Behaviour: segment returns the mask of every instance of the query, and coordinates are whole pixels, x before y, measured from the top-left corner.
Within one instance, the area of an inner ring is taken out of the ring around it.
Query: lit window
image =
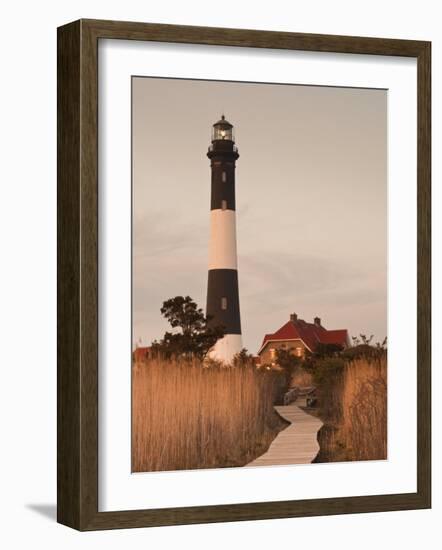
[[[224,170],[222,173],[222,182],[226,182],[227,180],[226,173]]]
[[[227,299],[226,297],[222,297],[221,300],[221,309],[223,310],[227,310]]]
[[[301,357],[302,355],[302,347],[296,347],[296,356]]]
[[[222,200],[221,206],[222,208],[222,210],[226,210],[227,208],[227,202],[226,200]]]
[[[270,348],[270,355],[271,359],[275,359],[276,355],[276,349],[274,348]]]

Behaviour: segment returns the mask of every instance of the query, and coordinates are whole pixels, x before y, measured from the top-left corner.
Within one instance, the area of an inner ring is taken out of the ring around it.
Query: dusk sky
[[[239,154],[236,171],[236,196],[239,286],[243,343],[250,352],[257,353],[265,333],[274,332],[288,320],[291,312],[310,322],[318,315],[327,329],[348,328],[350,335],[374,334],[375,340],[383,340],[387,333],[387,91],[378,90],[146,78],[136,77],[133,82],[133,339],[147,345],[154,339],[160,339],[170,327],[160,314],[161,302],[176,295],[191,295],[204,310],[206,300],[210,205],[210,162],[205,153],[210,143],[211,127],[223,113],[234,126]]]

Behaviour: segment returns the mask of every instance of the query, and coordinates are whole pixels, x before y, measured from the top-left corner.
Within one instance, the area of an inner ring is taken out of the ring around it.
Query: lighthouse
[[[212,318],[210,322],[213,326],[222,325],[225,329],[225,336],[217,342],[210,352],[210,357],[217,359],[225,363],[230,363],[234,355],[242,349],[238,280],[236,233],[235,176],[236,160],[240,157],[235,143],[233,126],[222,115],[221,119],[212,126],[212,138],[207,155],[211,162],[211,199],[208,280],[206,315]]]

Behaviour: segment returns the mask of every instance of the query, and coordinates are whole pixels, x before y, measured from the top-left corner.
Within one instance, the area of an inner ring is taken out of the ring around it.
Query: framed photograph
[[[92,20],[80,20],[58,28],[58,522],[80,530],[92,530],[428,508],[431,504],[430,340],[430,191],[431,47],[430,42]]]

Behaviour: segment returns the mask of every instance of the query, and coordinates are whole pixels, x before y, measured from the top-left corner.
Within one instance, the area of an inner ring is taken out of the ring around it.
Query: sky
[[[161,338],[170,327],[159,311],[163,301],[177,295],[190,295],[204,310],[206,301],[210,203],[210,162],[206,155],[210,143],[211,127],[223,113],[235,127],[235,137],[240,156],[236,169],[236,196],[239,286],[243,344],[250,352],[257,353],[265,333],[276,332],[295,311],[299,317],[311,322],[318,315],[327,329],[348,328],[350,335],[374,334],[374,341],[381,341],[387,334],[387,91],[381,90],[135,77],[132,81],[133,97],[133,340],[144,345]]]

